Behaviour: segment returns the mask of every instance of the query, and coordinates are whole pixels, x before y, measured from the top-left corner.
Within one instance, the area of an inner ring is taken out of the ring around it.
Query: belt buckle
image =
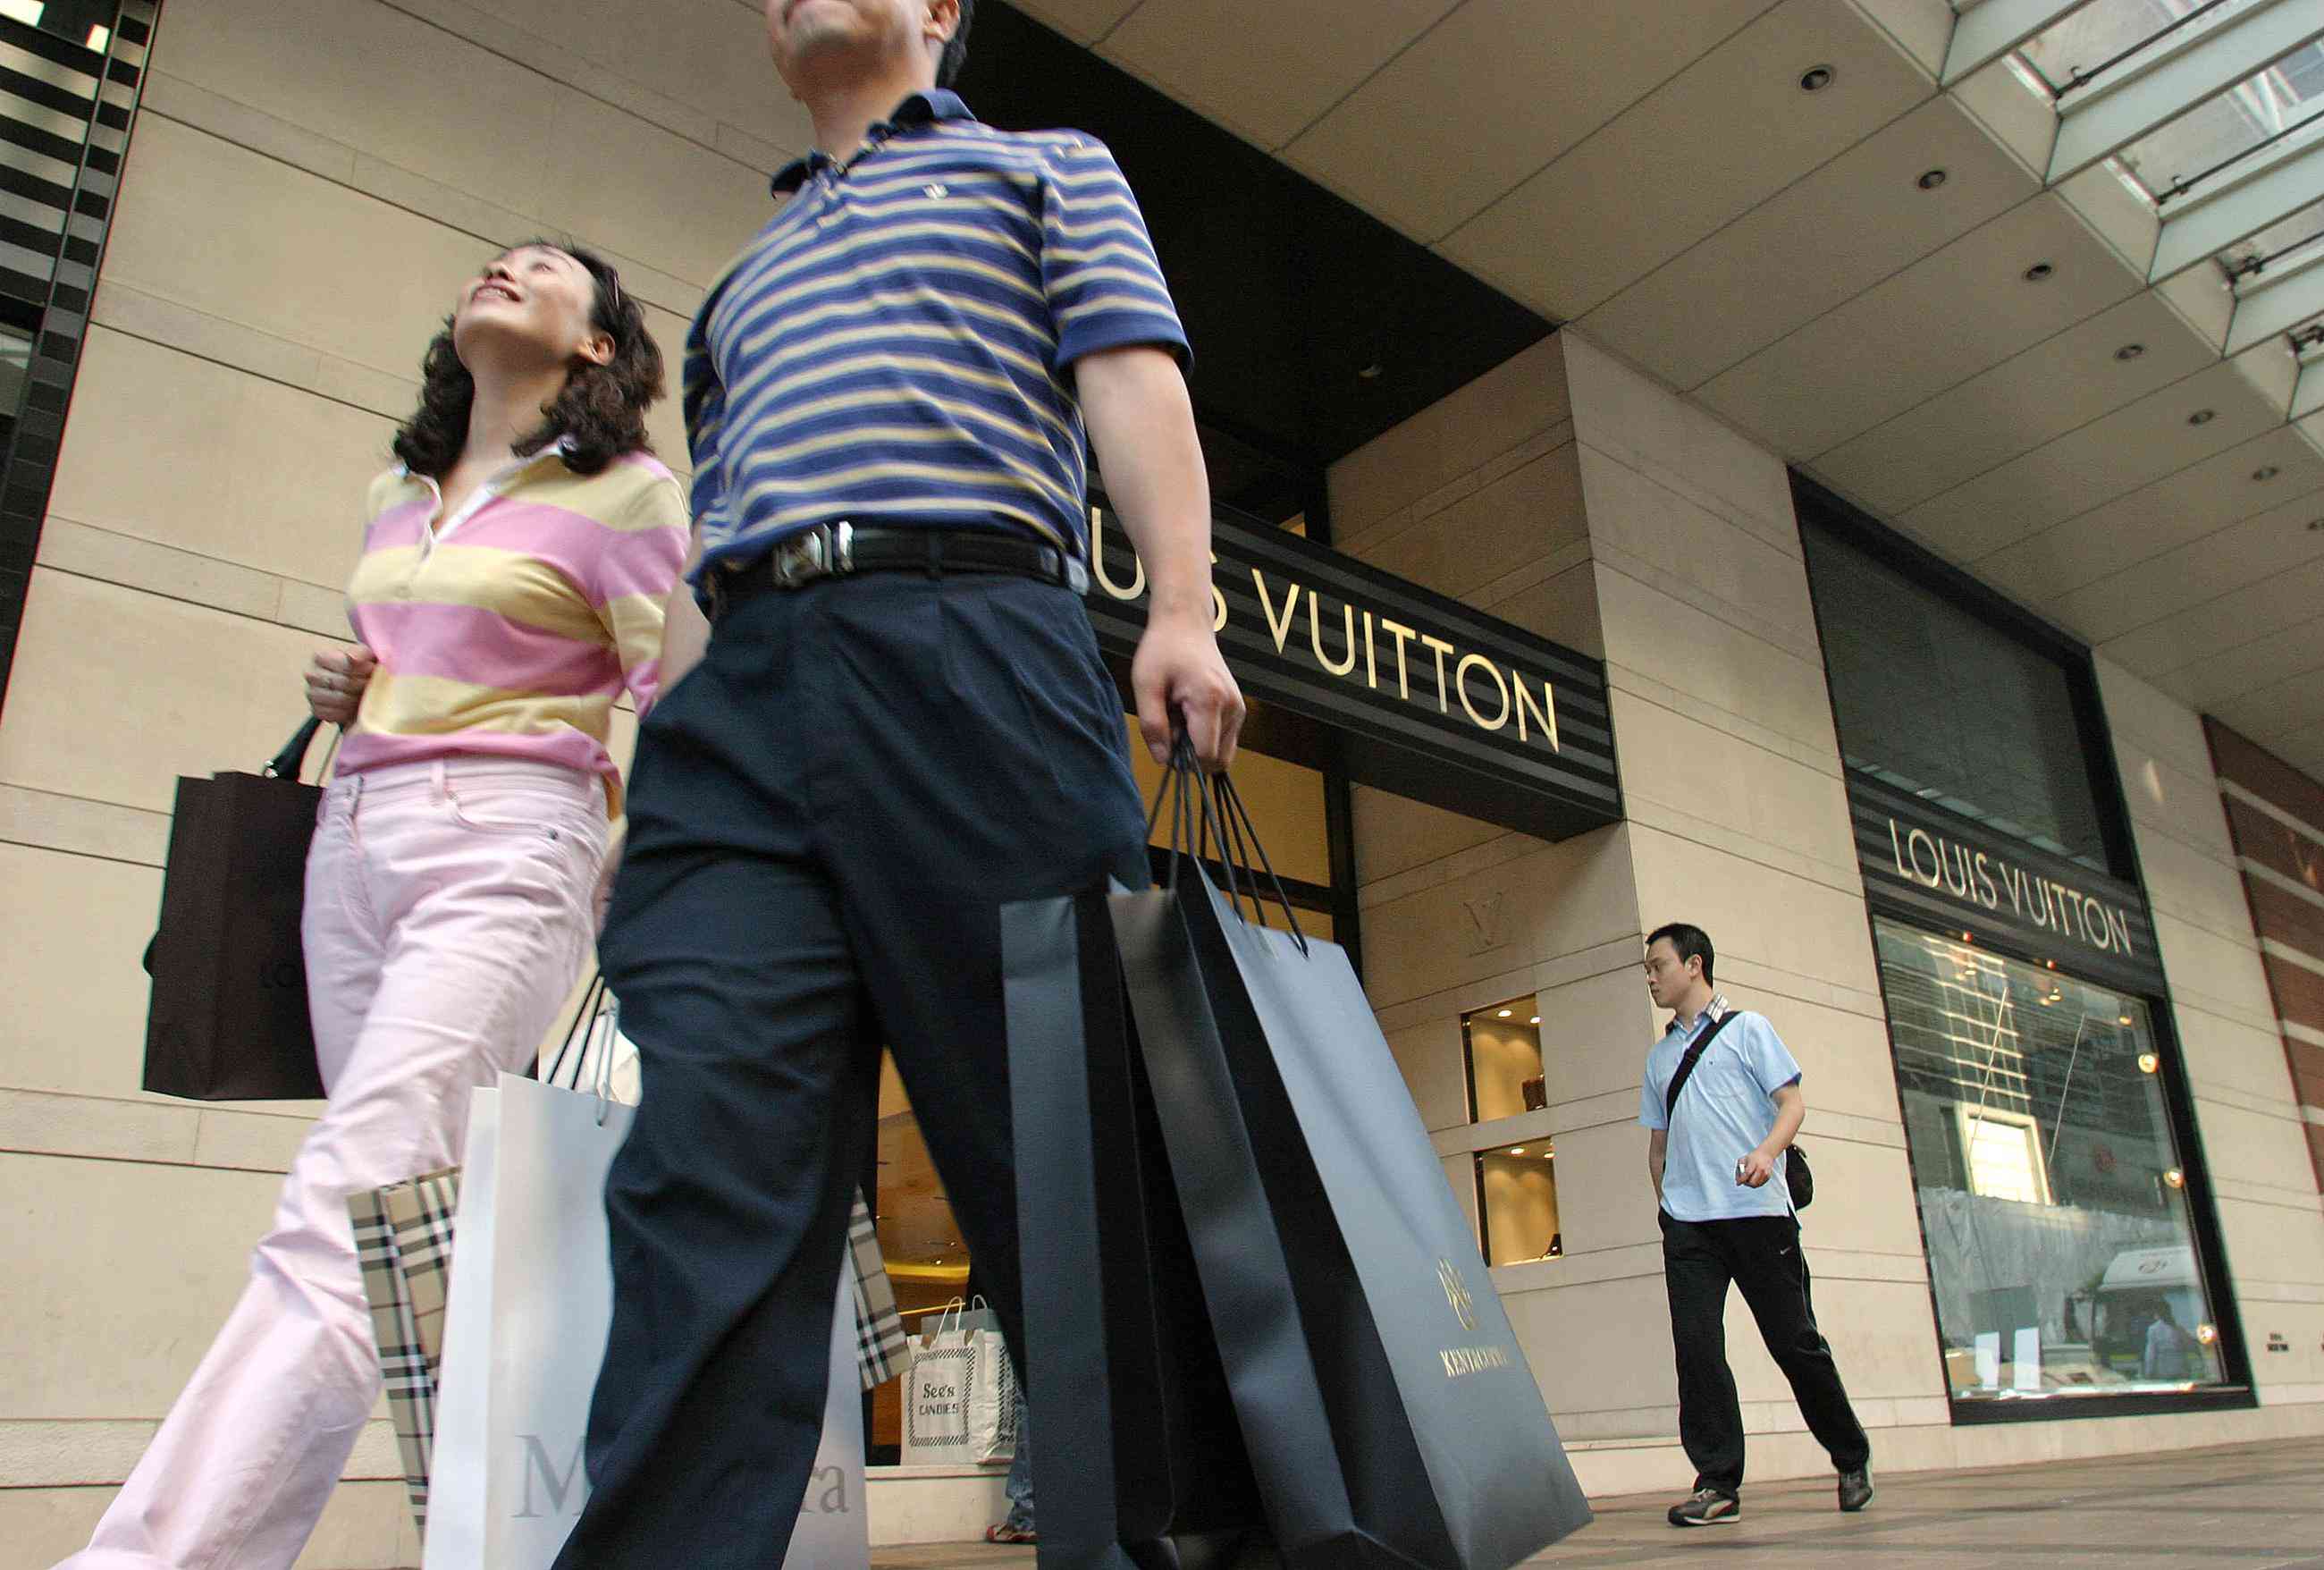
[[[795,588],[826,576],[845,574],[853,570],[853,528],[847,522],[811,527],[779,543],[770,555],[769,569],[772,581],[781,588]]]

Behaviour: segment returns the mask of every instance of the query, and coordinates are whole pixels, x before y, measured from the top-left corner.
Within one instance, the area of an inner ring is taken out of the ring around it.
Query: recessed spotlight
[[[2211,422],[2216,417],[2216,411],[2209,409],[2202,409],[2194,411],[2188,417],[2187,423],[2193,427],[2200,427]]]
[[[2282,472],[2278,466],[2266,465],[2254,471],[2251,477],[2255,482],[2264,483],[2278,478]]]
[[[1925,171],[1917,178],[1916,184],[1923,191],[1932,191],[1943,186],[1950,179],[1947,171],[1941,168],[1934,168]]]
[[[1541,1022],[1541,1017],[1536,1015],[1530,1017],[1529,1023],[1537,1027]]]
[[[1498,1017],[1505,1019],[1513,1017],[1513,1010],[1505,1008],[1498,1011]]]
[[[2128,363],[2142,357],[2146,351],[2145,346],[2140,343],[2126,344],[2116,350],[2114,356],[2118,362]]]
[[[2131,1026],[2134,1022],[2134,1018],[2129,1014],[2126,1013],[2118,1016],[2117,1024],[2125,1027]]]
[[[1526,1152],[1526,1147],[1511,1147],[1509,1153],[1513,1156],[1523,1156]]]
[[[2024,275],[2026,282],[2041,282],[2049,280],[2055,272],[2054,265],[2045,261],[2035,264],[2026,270]]]
[[[1799,79],[1799,87],[1803,92],[1813,93],[1821,91],[1829,87],[1834,78],[1835,70],[1830,64],[1819,64],[1803,72]]]
[[[2180,1169],[2175,1168],[2167,1170],[2163,1174],[2163,1181],[2173,1189],[2184,1188],[2185,1181],[2184,1173]]]
[[[2159,1057],[2153,1052],[2140,1054],[2137,1062],[2140,1072],[2150,1075],[2157,1074],[2159,1068]]]

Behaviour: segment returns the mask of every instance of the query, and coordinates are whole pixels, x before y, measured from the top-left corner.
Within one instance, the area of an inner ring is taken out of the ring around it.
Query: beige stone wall
[[[2324,1220],[2299,1095],[2294,1090],[2209,748],[2197,714],[2117,666],[2100,661],[2101,688],[2166,976],[2236,1302],[2261,1399],[2272,1407],[2318,1408],[2324,1400]],[[2268,1351],[2273,1336],[2285,1350]]]
[[[164,10],[0,729],[0,977],[10,1004],[0,1035],[0,1182],[17,1251],[0,1327],[0,1537],[9,1563],[48,1565],[81,1541],[231,1304],[310,1108],[189,1105],[138,1091],[146,984],[137,959],[154,920],[175,776],[257,765],[299,721],[300,668],[320,642],[346,635],[340,586],[357,550],[361,494],[414,396],[419,357],[462,280],[502,245],[539,234],[573,237],[613,255],[676,372],[686,319],[714,274],[766,217],[765,174],[805,144],[804,120],[771,78],[756,8],[721,0],[178,0]],[[418,1562],[398,1487],[368,1481],[341,1491],[305,1565],[383,1565]],[[391,1435],[376,1421],[358,1446],[350,1476],[383,1480],[398,1470]],[[684,471],[683,434],[674,401],[652,422],[663,457]]]
[[[1472,1152],[1551,1137],[1566,1257],[1494,1271],[1535,1371],[1591,1487],[1655,1487],[1683,1482],[1655,1212],[1636,1115],[1640,1058],[1656,1027],[1636,965],[1642,933],[1668,919],[1695,920],[1719,943],[1720,989],[1773,1019],[1803,1064],[1821,1200],[1806,1228],[1820,1315],[1885,1466],[1945,1466],[2214,1442],[2324,1427],[2312,1359],[2255,1353],[2266,1408],[2261,1413],[1956,1427],[1950,1422],[1880,990],[1796,522],[1781,461],[1569,331],[1521,356],[1334,466],[1334,538],[1357,555],[1607,660],[1628,822],[1555,846],[1374,792],[1359,792],[1356,813],[1368,987],[1457,1195],[1473,1211]],[[2109,670],[2106,686],[2247,1326],[2316,1345],[2315,1194],[2296,1185],[2305,1153],[2199,727],[2185,709]],[[1462,1065],[1461,1014],[1530,991],[1539,1005],[1547,1108],[1472,1125]],[[1738,1298],[1730,1305],[1727,1336],[1762,1477],[1826,1468]]]

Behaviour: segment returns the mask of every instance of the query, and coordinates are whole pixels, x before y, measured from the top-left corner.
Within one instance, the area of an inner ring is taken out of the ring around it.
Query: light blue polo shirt
[[[1711,1023],[1730,1011],[1720,996],[1692,1021],[1675,1021],[1648,1052],[1642,1088],[1640,1122],[1649,1130],[1669,1130],[1663,1180],[1663,1206],[1675,1220],[1697,1222],[1792,1214],[1783,1158],[1769,1182],[1755,1190],[1735,1181],[1737,1163],[1768,1137],[1777,1118],[1773,1092],[1801,1080],[1802,1069],[1764,1017],[1743,1011],[1712,1040],[1683,1089],[1672,1118],[1664,1114],[1667,1088],[1688,1048]]]

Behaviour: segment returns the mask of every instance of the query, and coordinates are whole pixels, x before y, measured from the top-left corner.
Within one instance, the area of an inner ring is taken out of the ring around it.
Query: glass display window
[[[2204,1275],[2189,1182],[2166,1104],[2164,1076],[2173,1071],[2144,1000],[1885,918],[1875,923],[1899,1087],[1950,1391],[1957,1403],[2184,1390],[2224,1382],[2214,1295]]]
[[[1487,1122],[1541,1109],[1547,1104],[1536,1000],[1530,995],[1475,1010],[1462,1016],[1462,1033],[1468,1068],[1471,1122]]]
[[[1563,1248],[1557,1197],[1553,1141],[1545,1137],[1474,1154],[1482,1247],[1487,1263],[1497,1266],[1523,1263],[1563,1257]]]

